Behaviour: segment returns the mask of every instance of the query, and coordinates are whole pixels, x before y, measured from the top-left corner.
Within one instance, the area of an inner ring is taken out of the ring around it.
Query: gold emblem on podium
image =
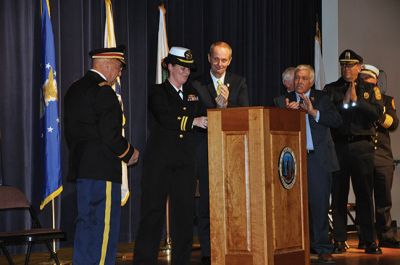
[[[281,152],[280,154],[278,170],[279,176],[282,186],[286,189],[291,189],[294,185],[296,181],[297,173],[297,167],[296,158],[294,153],[292,149],[288,147],[285,147]]]

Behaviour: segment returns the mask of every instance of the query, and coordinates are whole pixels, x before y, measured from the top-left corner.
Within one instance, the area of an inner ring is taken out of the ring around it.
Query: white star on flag
[[[50,132],[50,133],[54,130],[52,129],[54,128],[51,127],[47,128],[48,132]]]
[[[51,66],[50,63],[47,63],[46,65],[46,69],[50,69]]]

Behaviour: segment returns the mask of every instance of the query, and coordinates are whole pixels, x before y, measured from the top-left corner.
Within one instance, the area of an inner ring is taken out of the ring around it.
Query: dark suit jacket
[[[393,97],[382,94],[382,98],[384,103],[385,108],[385,112],[379,120],[376,127],[376,140],[375,145],[377,148],[375,152],[375,166],[393,166],[393,157],[391,145],[391,141],[389,132],[395,131],[398,127],[399,123],[399,120],[396,113],[395,104]]]
[[[289,93],[286,89],[281,93],[282,94],[278,96],[273,99],[274,103],[275,106],[280,108],[284,108],[286,107],[285,103],[286,105],[285,99],[288,97]]]
[[[331,127],[336,128],[342,124],[342,118],[325,92],[319,91],[312,89],[310,93],[310,98],[314,108],[318,110],[320,114],[319,120],[317,123],[312,116],[309,116],[309,120],[315,154],[318,158],[318,160],[329,172],[338,171],[339,166],[333,141],[331,136],[330,129]],[[289,101],[296,101],[296,95],[294,91],[289,94]]]
[[[188,154],[194,153],[198,135],[194,132],[199,128],[191,126],[195,117],[202,116],[205,111],[201,103],[196,90],[188,84],[183,84],[183,101],[172,85],[167,80],[159,85],[154,85],[149,92],[149,108],[152,115],[150,123],[151,128],[149,137],[146,146],[146,152],[145,157],[154,158],[165,159],[165,156],[174,156],[175,152],[184,150],[189,151]]]
[[[245,78],[239,76],[228,72],[226,72],[224,84],[229,84],[229,88],[228,107],[236,107],[249,106],[249,99],[248,90]],[[215,100],[217,96],[215,88],[213,83],[211,77],[210,73],[208,73],[193,81],[192,82],[193,87],[196,89],[199,95],[202,102],[206,108],[216,108],[217,106]]]
[[[77,178],[86,178],[111,181],[121,183],[122,172],[121,169],[121,159],[127,163],[135,150],[121,134],[122,130],[122,111],[116,95],[112,88],[108,85],[102,77],[93,71],[88,71],[85,76],[71,85],[64,98],[64,125],[65,135],[69,151],[69,165],[68,180],[74,180]]]

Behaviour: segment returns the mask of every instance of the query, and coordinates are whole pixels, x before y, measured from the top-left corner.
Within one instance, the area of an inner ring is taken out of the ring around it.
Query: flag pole
[[[40,11],[42,27],[42,86],[40,90],[41,99],[40,126],[42,132],[41,137],[41,142],[42,146],[41,153],[44,181],[43,197],[40,206],[40,210],[43,210],[46,205],[51,202],[52,206],[51,210],[52,218],[52,228],[56,229],[55,203],[54,201],[55,197],[59,196],[63,190],[61,174],[61,165],[59,113],[58,103],[59,95],[57,87],[56,54],[54,43],[54,35],[51,21],[50,8],[50,0],[40,0]],[[56,254],[56,241],[53,239],[52,250]],[[39,264],[55,264],[52,254],[49,262]],[[68,264],[61,261],[60,264]]]
[[[56,229],[56,225],[55,212],[55,206],[54,199],[52,199],[52,228],[55,229]],[[54,238],[53,241],[53,251],[56,252],[56,242]]]

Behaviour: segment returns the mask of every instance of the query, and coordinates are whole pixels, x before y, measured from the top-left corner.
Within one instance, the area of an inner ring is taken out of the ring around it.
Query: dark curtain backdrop
[[[321,17],[321,0],[164,0],[167,11],[167,30],[169,46],[182,46],[191,48],[199,68],[191,77],[210,71],[206,56],[210,45],[213,41],[224,40],[231,44],[234,52],[230,70],[247,78],[252,105],[271,105],[273,97],[281,92],[281,73],[287,66],[294,66],[300,63],[313,64],[315,24],[317,17]],[[0,78],[2,85],[0,92],[0,124],[5,184],[21,187],[38,209],[42,180],[40,170],[38,121],[39,117],[39,107],[41,40],[40,1],[12,0],[0,0]],[[154,82],[158,24],[158,6],[160,2],[155,0],[139,1],[113,0],[116,41],[127,45],[128,67],[122,76],[123,97],[127,122],[127,137],[143,152],[147,134],[147,89]],[[103,0],[50,0],[52,20],[57,52],[57,71],[60,111],[62,116],[63,107],[61,99],[72,82],[81,77],[90,67],[89,50],[103,46],[105,11]],[[123,208],[120,240],[124,242],[133,241],[137,229],[139,213],[141,163],[136,167],[129,169],[131,197],[127,205]],[[73,184],[64,181],[64,191],[56,201],[57,215],[61,228],[67,232],[68,240],[64,245],[72,245],[76,210],[75,190]],[[12,221],[13,215],[0,215],[0,229],[10,229],[26,222],[24,217]],[[51,225],[51,205],[39,213],[42,223]],[[67,149],[63,137],[62,148],[62,169],[65,177],[67,166]]]

